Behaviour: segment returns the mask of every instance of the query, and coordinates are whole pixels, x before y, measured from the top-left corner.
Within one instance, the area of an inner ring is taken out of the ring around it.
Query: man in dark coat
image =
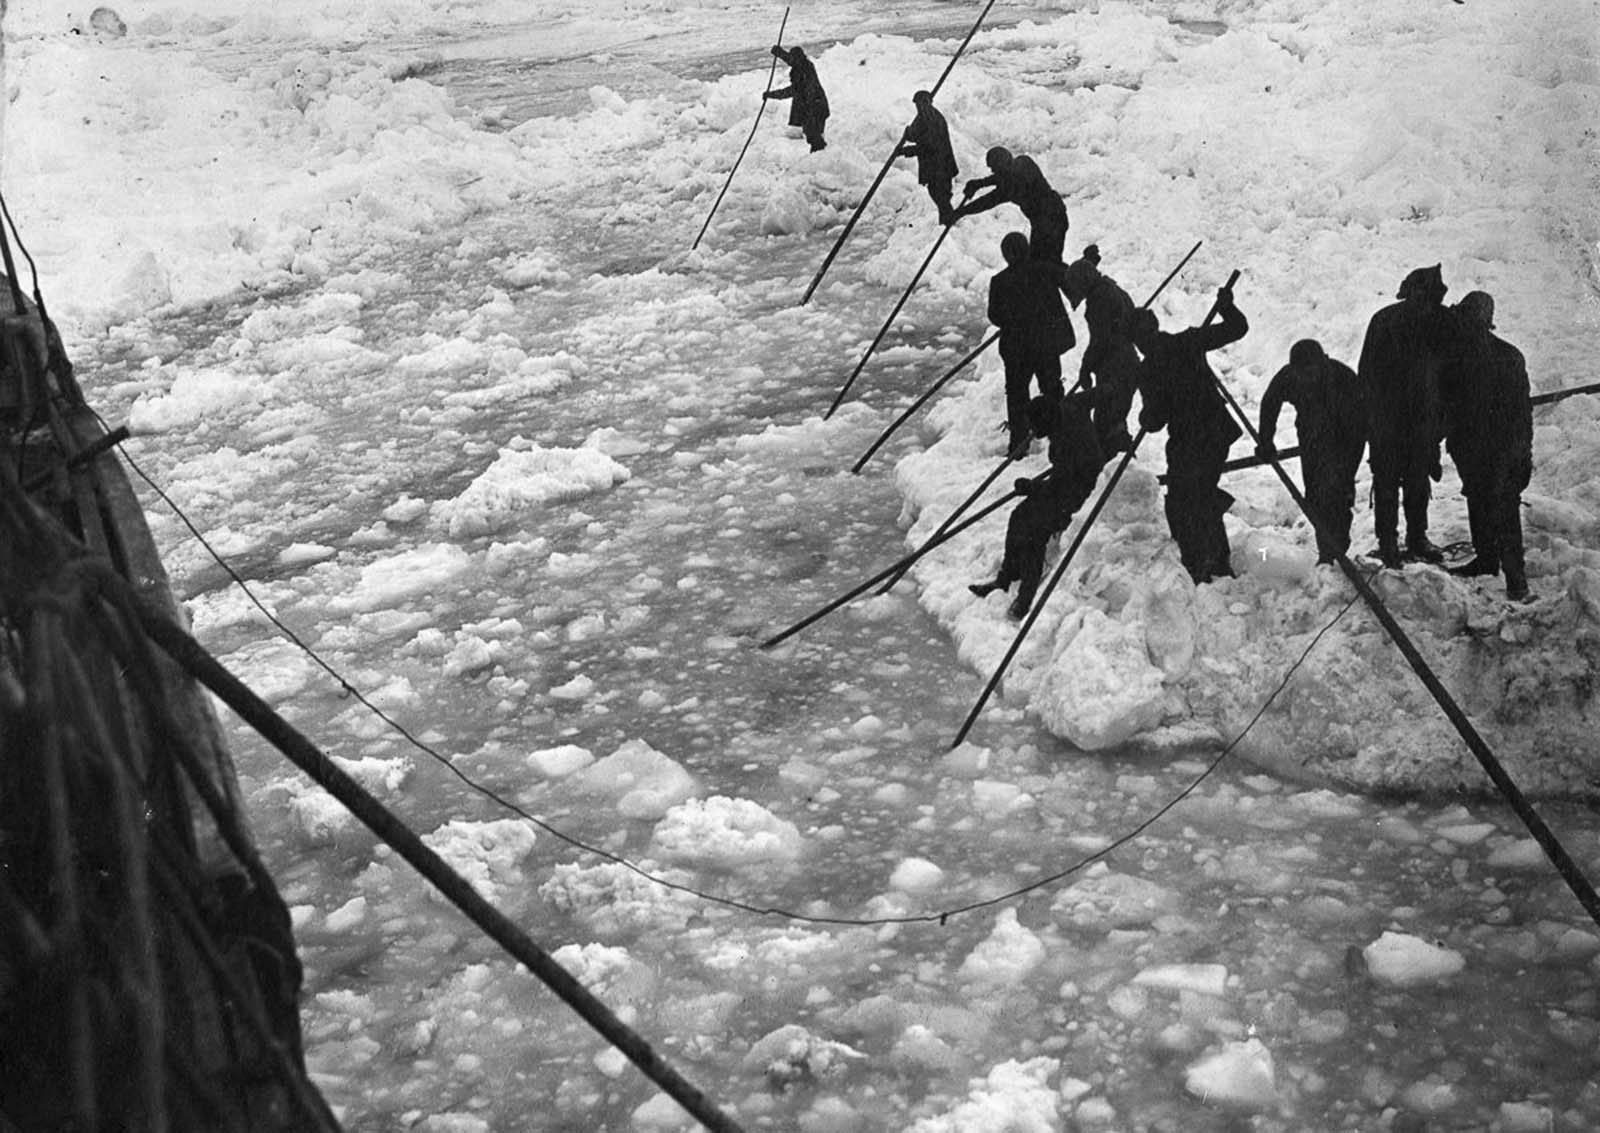
[[[1019,478],[1014,485],[1023,495],[1009,517],[1003,558],[997,578],[989,582],[970,585],[970,591],[982,598],[996,590],[1008,590],[1012,582],[1020,582],[1019,592],[1007,611],[1017,621],[1027,615],[1040,584],[1049,538],[1067,528],[1073,516],[1093,490],[1105,460],[1099,448],[1086,397],[1078,393],[1062,399],[1036,398],[1029,403],[1028,412],[1033,430],[1048,439],[1049,470],[1037,478]]]
[[[1280,409],[1286,403],[1296,408],[1295,424],[1306,503],[1314,520],[1319,563],[1330,563],[1349,549],[1349,534],[1355,497],[1355,478],[1366,443],[1367,416],[1357,376],[1349,367],[1327,356],[1318,341],[1306,339],[1296,342],[1290,350],[1289,361],[1269,382],[1260,405],[1258,454],[1267,459],[1277,456],[1274,440]]]
[[[1059,400],[1064,392],[1061,376],[1061,356],[1075,344],[1075,335],[1059,290],[1059,276],[1053,268],[1028,257],[1028,240],[1019,232],[1010,232],[1001,241],[1001,251],[1007,266],[990,279],[987,308],[988,320],[999,328],[999,351],[1005,370],[1009,451],[1016,458],[1026,453],[1030,437],[1028,410],[1030,381],[1037,380],[1040,395]]]
[[[1402,497],[1407,531],[1406,558],[1440,563],[1444,555],[1427,537],[1430,479],[1440,476],[1439,443],[1443,431],[1438,392],[1439,373],[1455,343],[1454,319],[1441,303],[1447,290],[1438,265],[1409,272],[1397,292],[1398,302],[1378,310],[1369,323],[1357,368],[1369,415],[1369,461],[1373,478],[1374,517],[1380,561],[1393,570],[1403,562],[1398,540],[1398,526]]]
[[[1132,446],[1126,422],[1137,385],[1139,358],[1130,336],[1135,308],[1125,290],[1099,270],[1100,254],[1096,245],[1087,246],[1082,257],[1064,270],[1062,289],[1075,311],[1083,304],[1088,340],[1080,363],[1078,385],[1094,391],[1094,418],[1102,449],[1109,456]]]
[[[919,90],[913,96],[916,117],[905,129],[902,141],[896,152],[897,156],[917,158],[918,164],[918,182],[924,186],[938,210],[940,223],[945,226],[954,222],[955,214],[951,201],[954,181],[958,170],[945,118],[933,105],[931,91]]]
[[[824,130],[830,111],[828,101],[813,64],[799,45],[787,50],[775,44],[771,49],[771,53],[788,64],[790,69],[789,86],[764,93],[763,98],[776,100],[793,99],[788,125],[801,127],[813,153],[825,149]]]
[[[1003,203],[1015,204],[1030,223],[1030,258],[1053,264],[1061,263],[1065,236],[1069,223],[1066,206],[1060,194],[1051,187],[1034,161],[1026,156],[1015,156],[1004,147],[993,147],[986,153],[986,163],[991,172],[989,177],[971,180],[966,183],[965,195],[969,197],[980,189],[993,186],[990,193],[964,203],[955,210],[956,219],[992,209]]]
[[[1185,567],[1196,584],[1234,575],[1223,517],[1234,498],[1220,489],[1219,483],[1230,445],[1243,431],[1232,417],[1205,354],[1240,340],[1248,331],[1248,322],[1235,305],[1231,288],[1218,291],[1219,323],[1171,333],[1162,332],[1154,312],[1141,308],[1134,317],[1133,339],[1143,357],[1137,384],[1143,401],[1139,424],[1147,431],[1168,430],[1165,514]]]
[[[1450,572],[1459,576],[1505,574],[1507,596],[1518,601],[1528,596],[1520,510],[1521,494],[1530,481],[1532,462],[1532,419],[1529,377],[1522,352],[1492,333],[1494,301],[1486,292],[1473,291],[1454,307],[1461,320],[1464,342],[1458,359],[1441,373],[1441,392],[1446,414],[1446,445],[1462,480],[1475,558]]]

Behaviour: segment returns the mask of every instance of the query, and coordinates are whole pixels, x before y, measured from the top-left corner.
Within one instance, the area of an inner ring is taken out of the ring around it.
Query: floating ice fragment
[[[913,857],[903,860],[894,870],[890,879],[891,887],[902,892],[911,893],[926,893],[936,889],[943,884],[945,875],[943,870],[935,864],[923,858]]]
[[[1441,980],[1457,973],[1465,967],[1465,960],[1460,954],[1412,935],[1385,931],[1376,942],[1366,946],[1362,953],[1371,976],[1380,982],[1396,986],[1409,986]]]
[[[1139,985],[1170,990],[1189,991],[1208,996],[1221,997],[1226,993],[1227,968],[1220,964],[1188,963],[1175,963],[1145,968],[1136,975],[1133,982]]]
[[[1269,1050],[1258,1039],[1252,1038],[1245,1041],[1228,1043],[1217,1053],[1200,1060],[1188,1068],[1185,1078],[1186,1090],[1202,1099],[1252,1109],[1266,1109],[1278,1101],[1273,1058]]]
[[[990,984],[1012,984],[1020,982],[1044,959],[1045,946],[1036,934],[1019,924],[1015,910],[1007,907],[997,916],[994,928],[986,939],[978,944],[962,963],[958,975],[962,981]]]

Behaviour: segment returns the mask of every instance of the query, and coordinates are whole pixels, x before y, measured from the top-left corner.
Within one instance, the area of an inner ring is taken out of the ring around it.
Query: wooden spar
[[[902,571],[935,547],[958,534],[1018,496],[1014,491],[986,506],[969,518],[938,537],[931,539],[911,554],[901,559],[811,615],[761,643],[761,649],[770,649],[834,611],[898,571]]]
[[[939,249],[950,230],[950,226],[945,224],[929,252],[876,335],[835,397],[833,402],[824,415],[825,420],[831,418],[856,380],[870,357],[887,333],[897,316]]]
[[[937,380],[880,435],[852,467],[851,472],[859,474],[866,463],[890,438],[896,431],[946,384],[993,345],[1000,335],[996,331],[975,349],[958,362]]]
[[[1344,552],[1334,559],[1492,782],[1534,838],[1571,891],[1596,924],[1600,926],[1600,895],[1579,866],[1528,800],[1366,578]],[[1273,469],[1315,530],[1320,526],[1308,502],[1279,463],[1273,462]],[[1218,380],[1216,385],[1252,440],[1259,442],[1259,434],[1230,391]]]
[[[768,79],[755,121],[747,138],[725,182],[692,245],[691,250],[695,250],[706,232],[734,176],[757,132],[767,101],[764,93],[771,90],[778,56],[773,55]],[[781,46],[786,23],[790,8],[786,5],[776,43]]]
[[[805,305],[810,299],[834,261],[867,206],[886,177],[897,156],[900,142],[896,142],[894,148],[841,232],[803,295],[800,304]],[[983,23],[996,0],[989,0],[930,91],[931,96],[936,97],[941,87]]]
[[[949,514],[936,529],[934,533],[917,552],[917,558],[939,542],[943,542],[947,533],[969,507],[973,505],[1014,461],[1014,457],[1008,454],[968,497]],[[914,562],[913,557],[884,582],[878,593],[886,593],[893,588]]]

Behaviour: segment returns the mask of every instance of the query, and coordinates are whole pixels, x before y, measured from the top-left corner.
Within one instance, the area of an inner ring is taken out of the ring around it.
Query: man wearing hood
[[[931,91],[919,90],[913,96],[916,117],[906,128],[895,156],[916,157],[918,164],[918,182],[924,186],[938,210],[940,223],[945,226],[954,223],[955,213],[952,204],[953,183],[958,171],[945,117],[933,105]]]
[[[790,81],[788,87],[765,92],[762,99],[780,100],[793,99],[788,125],[801,127],[813,153],[825,148],[824,130],[830,111],[828,101],[815,68],[802,47],[798,46],[788,49],[775,44],[771,49],[771,55],[788,63],[790,70]]]
[[[1080,363],[1078,385],[1093,391],[1094,419],[1100,443],[1107,456],[1132,447],[1127,421],[1137,383],[1139,359],[1131,337],[1135,308],[1125,290],[1099,270],[1100,252],[1096,245],[1087,246],[1081,258],[1064,269],[1061,288],[1075,311],[1082,305],[1088,338]]]
[[[1529,377],[1522,352],[1493,333],[1494,301],[1486,292],[1473,291],[1453,308],[1461,317],[1464,342],[1460,355],[1441,375],[1441,392],[1446,414],[1446,444],[1461,479],[1467,503],[1474,558],[1450,573],[1465,577],[1504,573],[1507,597],[1521,601],[1528,596],[1521,516],[1521,493],[1531,480],[1532,422]]]
[[[1373,481],[1374,516],[1379,558],[1387,568],[1398,569],[1404,561],[1397,537],[1402,498],[1407,534],[1404,558],[1438,563],[1444,555],[1427,537],[1430,480],[1440,476],[1439,443],[1443,432],[1439,401],[1439,373],[1453,347],[1455,319],[1441,304],[1448,287],[1443,283],[1440,265],[1410,271],[1397,290],[1398,302],[1376,311],[1367,328],[1357,369],[1367,405],[1369,420],[1369,460]]]

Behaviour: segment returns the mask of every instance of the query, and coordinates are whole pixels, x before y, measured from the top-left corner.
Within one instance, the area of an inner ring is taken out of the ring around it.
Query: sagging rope
[[[893,925],[932,924],[945,925],[950,918],[1011,900],[1069,877],[1137,838],[1198,788],[1246,736],[1280,694],[1317,643],[1355,602],[1355,597],[1316,634],[1251,720],[1203,771],[1167,803],[1104,848],[1082,858],[1066,868],[994,898],[929,913],[892,917],[858,918],[801,913],[781,906],[764,906],[728,898],[656,875],[620,855],[576,839],[473,780],[445,757],[410,734],[362,696],[262,605],[244,581],[203,537],[166,494],[135,466],[136,470],[176,512],[210,554],[275,626],[326,670],[361,703],[411,743],[486,798],[574,848],[618,865],[651,884],[718,906],[760,917],[776,917],[794,922],[843,927],[880,927]],[[903,564],[896,563],[821,611],[763,644],[773,646],[872,587]],[[952,537],[1017,496],[1013,492],[992,502],[945,536]],[[933,548],[933,540],[907,558],[912,560]]]

